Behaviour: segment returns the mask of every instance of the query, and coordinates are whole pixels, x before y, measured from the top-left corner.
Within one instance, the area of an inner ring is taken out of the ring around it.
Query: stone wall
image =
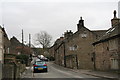
[[[118,55],[117,54],[119,53],[118,49],[119,51],[118,46],[118,39],[112,39],[110,40],[109,40],[105,42],[100,43],[95,45],[95,49],[96,59],[96,69],[99,70],[113,70],[118,69],[118,63],[117,65],[118,61],[117,62],[118,58]]]
[[[8,78],[12,79],[13,77],[14,79],[14,72],[15,68],[14,70],[14,65],[11,65],[7,64],[3,66],[3,79]]]
[[[2,63],[0,63],[0,80],[2,79]]]
[[[21,73],[25,70],[25,66],[27,65],[20,63],[20,60],[18,59],[16,59],[16,55],[14,54],[5,54],[4,56],[5,58],[4,59],[3,72],[3,79],[15,79],[16,80],[20,78]],[[7,71],[7,72],[6,73],[6,71]]]
[[[2,71],[3,75],[3,80],[7,80],[5,79],[10,80],[19,80],[21,76],[21,74],[25,69],[25,64],[19,64],[17,65],[13,63],[14,64],[4,64],[3,67],[3,73]]]

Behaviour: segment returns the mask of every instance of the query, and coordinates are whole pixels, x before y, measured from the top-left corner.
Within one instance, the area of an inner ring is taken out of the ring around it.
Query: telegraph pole
[[[31,34],[29,34],[29,47],[31,50]],[[29,58],[30,56],[30,61],[32,61],[32,53],[30,52]]]
[[[29,48],[31,48],[31,34],[29,34]]]
[[[21,51],[23,54],[24,43],[24,39],[23,28],[22,31],[22,51]]]

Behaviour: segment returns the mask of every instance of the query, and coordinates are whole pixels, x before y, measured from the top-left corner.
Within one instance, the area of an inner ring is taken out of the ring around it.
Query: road
[[[34,67],[27,67],[26,73],[25,71],[22,76],[23,79],[32,80],[40,80],[42,79],[47,80],[45,79],[51,80],[52,79],[59,80],[63,79],[61,80],[107,80],[109,79],[104,79],[93,76],[83,74],[79,72],[74,71],[70,69],[62,67],[57,65],[52,62],[47,62],[48,68],[48,72],[33,73],[32,68]]]

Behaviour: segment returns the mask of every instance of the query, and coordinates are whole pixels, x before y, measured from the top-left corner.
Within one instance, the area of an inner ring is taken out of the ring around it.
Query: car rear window
[[[45,64],[45,62],[39,61],[37,61],[36,64]]]

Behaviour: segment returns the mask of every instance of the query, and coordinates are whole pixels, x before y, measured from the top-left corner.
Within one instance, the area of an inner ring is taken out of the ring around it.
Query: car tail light
[[[34,67],[37,67],[39,65],[34,65]]]
[[[42,65],[45,66],[47,66],[47,64]]]

